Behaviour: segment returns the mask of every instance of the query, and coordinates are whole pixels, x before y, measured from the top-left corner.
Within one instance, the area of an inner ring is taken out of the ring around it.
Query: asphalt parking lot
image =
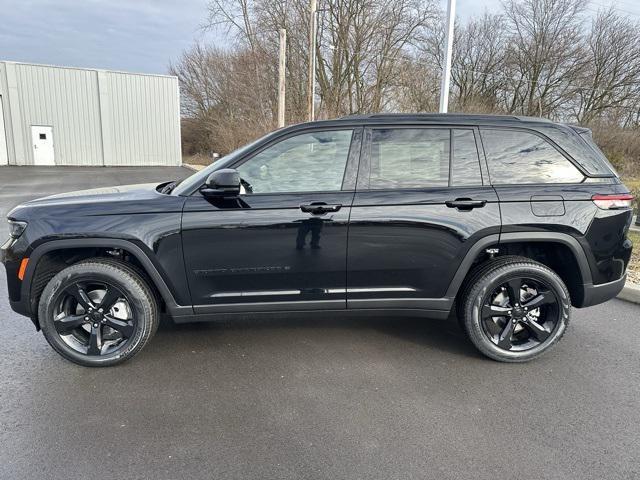
[[[482,358],[465,339],[454,321],[395,318],[374,319],[274,320],[174,326],[166,323],[141,354],[119,367],[89,370],[59,358],[28,320],[12,312],[8,306],[4,268],[0,268],[0,479],[70,478],[353,479],[497,479],[640,479],[640,306],[617,300],[585,310],[576,310],[566,336],[554,350],[536,362],[520,365],[501,364]],[[191,173],[184,169],[132,168],[53,168],[45,169],[0,167],[0,213],[4,216],[12,206],[31,197],[84,188],[176,178]],[[3,240],[8,232],[3,217],[0,231]]]

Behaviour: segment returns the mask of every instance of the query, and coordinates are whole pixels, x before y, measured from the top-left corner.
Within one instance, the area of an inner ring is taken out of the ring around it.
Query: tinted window
[[[484,148],[487,156],[492,184],[566,183],[574,183],[581,182],[584,178],[577,168],[549,143],[541,137],[532,133],[513,130],[506,130],[482,129],[482,136]]]
[[[448,129],[377,129],[372,131],[371,150],[370,183],[370,189],[397,188],[416,188],[448,185],[449,167],[450,134]]]
[[[554,126],[544,126],[535,128],[547,136],[563,149],[580,165],[588,172],[595,175],[613,175],[608,161],[600,151],[599,153],[573,130],[568,127]]]
[[[482,180],[478,152],[473,131],[469,130],[455,129],[453,132],[453,154],[451,170],[451,186],[457,186],[482,185]]]
[[[308,133],[288,138],[277,143],[260,152],[237,168],[241,178],[251,186],[246,193],[304,192],[315,191],[340,191],[347,161],[352,134],[352,130],[339,130]]]

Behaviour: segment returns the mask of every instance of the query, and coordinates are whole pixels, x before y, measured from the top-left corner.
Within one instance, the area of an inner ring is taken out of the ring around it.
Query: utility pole
[[[442,74],[439,111],[441,113],[447,113],[448,109],[448,102],[451,71],[452,46],[454,33],[455,11],[455,6],[456,0],[448,0],[447,17],[447,27],[445,35],[445,63]]]
[[[317,12],[317,0],[310,0],[310,15],[309,38],[309,50],[308,73],[307,106],[308,116],[308,120],[313,122],[315,115],[315,111],[314,100],[315,96],[316,64],[316,47],[317,25],[316,10]]]
[[[279,29],[279,74],[278,97],[278,127],[281,128],[285,126],[285,109],[286,79],[286,29]]]

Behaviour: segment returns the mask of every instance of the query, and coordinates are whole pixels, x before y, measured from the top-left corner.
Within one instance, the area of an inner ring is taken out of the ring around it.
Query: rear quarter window
[[[536,130],[545,135],[557,144],[577,162],[588,174],[598,176],[613,176],[614,172],[608,161],[596,145],[589,138],[585,138],[577,133],[572,128],[559,125],[553,126],[544,126],[536,127]]]
[[[481,131],[483,145],[486,153],[491,180],[494,185],[505,184],[567,183],[581,183],[584,179],[583,174],[561,153],[551,144],[540,136],[533,133],[521,130],[501,129],[483,129]]]

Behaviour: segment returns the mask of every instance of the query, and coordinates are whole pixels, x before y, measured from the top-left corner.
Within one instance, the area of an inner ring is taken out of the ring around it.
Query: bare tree
[[[399,63],[396,79],[396,86],[394,90],[393,103],[390,107],[392,111],[411,112],[430,112],[437,111],[439,104],[440,76],[440,71],[427,62],[421,61],[419,57],[414,58],[405,58]]]
[[[640,25],[610,10],[602,11],[588,23],[585,8],[588,0],[504,0],[502,12],[457,22],[454,41],[450,111],[467,112],[507,112],[548,117],[591,124],[603,138],[620,128],[640,129]],[[227,34],[230,41],[224,50],[194,44],[170,69],[180,79],[186,138],[195,149],[228,151],[276,126],[278,29],[287,28],[287,124],[306,119],[309,7],[307,0],[208,0],[209,13],[205,26]],[[318,117],[322,118],[376,111],[436,111],[443,60],[444,19],[434,0],[321,0],[317,49]],[[624,158],[639,150],[634,147],[621,152]],[[637,138],[635,134],[614,138]]]
[[[570,101],[577,91],[576,79],[580,77],[587,62],[583,54],[581,31],[587,0],[505,0],[503,4],[509,34],[505,65],[506,79],[508,83],[503,100],[506,111],[535,115],[557,115],[561,107]]]
[[[505,86],[505,80],[502,68],[505,58],[506,41],[504,18],[500,15],[492,15],[485,13],[481,18],[471,20],[465,25],[459,25],[454,40],[452,79],[455,93],[454,97],[455,109],[465,111],[474,110],[493,111],[498,108],[497,103],[499,93]]]
[[[620,16],[612,9],[600,11],[593,22],[586,40],[587,69],[585,70],[581,88],[577,94],[577,104],[575,108],[575,117],[580,123],[588,124],[608,111],[624,110],[630,108],[637,113],[637,100],[639,96],[640,80],[640,25]]]

